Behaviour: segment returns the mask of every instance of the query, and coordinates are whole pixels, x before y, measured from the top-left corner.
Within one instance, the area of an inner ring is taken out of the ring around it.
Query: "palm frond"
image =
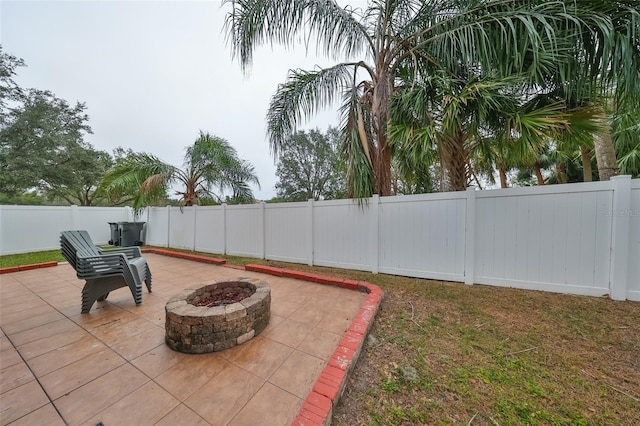
[[[312,71],[291,70],[287,82],[280,85],[271,100],[269,110],[267,114],[267,131],[272,151],[276,156],[280,146],[294,133],[299,122],[310,117],[321,108],[331,105],[341,91],[350,86],[350,81],[353,77],[353,70],[357,64],[341,63],[329,68]]]
[[[349,191],[348,196],[363,199],[369,197],[375,193],[375,177],[372,165],[375,161],[375,152],[371,151],[368,157],[365,153],[363,141],[361,139],[361,132],[364,131],[364,136],[371,140],[371,120],[370,111],[360,105],[360,97],[356,85],[352,85],[350,90],[345,91],[343,104],[340,109],[342,117],[341,133],[342,137],[342,149]],[[359,118],[358,113],[359,108],[361,113]]]
[[[342,8],[334,0],[226,0],[225,3],[230,3],[232,10],[226,15],[225,26],[228,41],[231,45],[233,56],[238,58],[244,71],[252,64],[253,52],[259,45],[277,43],[290,48],[301,38],[310,41],[312,33],[317,41],[317,47],[326,54],[337,58],[339,54],[347,57],[360,52],[372,45],[366,30],[358,20],[357,14],[349,6]]]

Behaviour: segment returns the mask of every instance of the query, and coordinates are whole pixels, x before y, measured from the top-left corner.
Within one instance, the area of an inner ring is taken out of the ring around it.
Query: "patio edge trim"
[[[292,426],[327,426],[331,424],[333,412],[339,401],[345,389],[348,376],[353,369],[362,350],[366,336],[370,330],[384,295],[383,291],[377,286],[368,282],[344,279],[292,270],[254,264],[246,264],[245,269],[249,271],[297,279],[325,285],[331,285],[367,293],[368,295],[318,378],[311,391],[306,398],[298,414],[292,423]]]
[[[43,268],[58,266],[58,261],[50,261],[48,262],[39,263],[33,264],[16,266],[0,268],[0,275],[3,274],[12,273],[16,272],[36,269]]]

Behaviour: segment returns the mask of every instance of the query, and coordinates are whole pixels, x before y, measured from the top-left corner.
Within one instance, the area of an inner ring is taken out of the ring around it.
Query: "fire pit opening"
[[[240,278],[232,281],[213,282],[199,287],[186,290],[168,301],[166,307],[165,339],[168,346],[174,350],[186,353],[205,353],[224,350],[245,342],[262,332],[268,324],[270,317],[270,288],[266,282],[258,279]]]

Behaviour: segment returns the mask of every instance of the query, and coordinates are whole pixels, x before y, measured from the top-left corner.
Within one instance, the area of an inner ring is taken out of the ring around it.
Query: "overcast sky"
[[[27,66],[19,69],[15,81],[22,87],[50,90],[70,103],[85,102],[93,133],[86,138],[95,148],[110,152],[119,146],[153,154],[176,166],[181,166],[185,147],[193,143],[201,129],[226,139],[236,148],[240,157],[254,164],[262,189],[254,188],[257,199],[267,200],[275,195],[275,166],[265,134],[265,118],[270,98],[279,83],[285,82],[288,69],[297,68],[307,69],[332,63],[313,51],[308,54],[302,48],[287,52],[282,48],[261,47],[256,51],[251,72],[245,77],[226,43],[223,31],[224,15],[230,8],[219,1],[27,1],[0,0],[0,39],[4,52],[24,59]],[[324,131],[330,125],[337,125],[339,118],[336,110],[327,110],[301,128],[306,129],[317,127]]]

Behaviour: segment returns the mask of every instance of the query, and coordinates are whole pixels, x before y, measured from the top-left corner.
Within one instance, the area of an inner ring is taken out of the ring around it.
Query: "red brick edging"
[[[368,293],[367,298],[363,304],[329,360],[303,404],[297,416],[291,426],[314,425],[330,425],[333,411],[344,390],[349,372],[354,367],[362,349],[366,335],[370,329],[384,294],[382,290],[377,286],[367,282],[337,278],[298,271],[253,264],[247,264],[245,270],[292,278],[328,285],[332,285]]]
[[[36,269],[40,268],[53,267],[58,265],[58,261],[50,261],[48,262],[39,263],[33,264],[16,266],[10,267],[0,268],[0,274],[4,274]]]

